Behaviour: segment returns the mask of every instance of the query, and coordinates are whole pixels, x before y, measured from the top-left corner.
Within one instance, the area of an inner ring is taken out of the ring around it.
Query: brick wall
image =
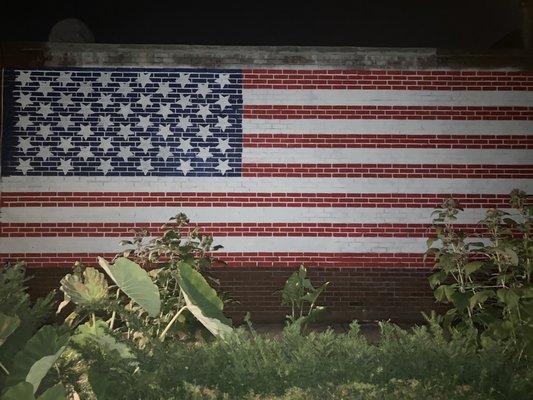
[[[303,260],[314,284],[331,283],[321,302],[329,309],[324,318],[335,321],[390,319],[397,321],[421,320],[421,311],[444,309],[435,302],[427,281],[432,263],[410,247],[401,247],[409,238],[424,242],[431,225],[420,217],[436,206],[449,194],[449,186],[435,182],[466,179],[475,188],[466,193],[454,193],[470,217],[461,227],[470,234],[479,233],[478,218],[483,207],[505,207],[513,180],[531,185],[533,164],[521,153],[521,163],[514,163],[514,154],[533,148],[533,135],[523,134],[533,117],[528,91],[533,91],[532,54],[513,52],[493,52],[478,54],[427,49],[284,48],[46,44],[2,44],[2,66],[12,68],[46,68],[55,77],[55,68],[135,68],[120,75],[125,81],[144,68],[178,68],[239,69],[242,73],[242,87],[253,104],[244,104],[243,115],[253,129],[242,132],[244,145],[256,159],[244,163],[241,171],[244,178],[360,178],[363,189],[346,193],[308,193],[312,183],[299,190],[288,191],[282,181],[267,194],[234,182],[209,189],[198,186],[179,191],[149,177],[135,182],[135,191],[122,182],[104,189],[105,176],[53,190],[36,180],[30,189],[14,179],[4,186],[1,201],[4,218],[1,222],[0,239],[18,241],[40,239],[49,241],[47,252],[37,247],[2,252],[3,260],[26,259],[35,278],[29,283],[34,296],[58,287],[58,282],[76,260],[93,266],[98,255],[113,257],[111,245],[133,228],[147,228],[154,234],[160,233],[160,222],[137,221],[143,211],[122,216],[125,221],[47,221],[36,217],[59,206],[70,217],[76,217],[74,208],[89,210],[86,216],[108,209],[157,209],[257,207],[289,210],[288,214],[302,219],[326,206],[338,220],[311,222],[284,221],[288,217],[279,211],[277,222],[207,221],[198,224],[204,232],[220,238],[237,238],[233,243],[248,241],[258,247],[252,251],[227,251],[218,255],[230,266],[213,268],[212,274],[221,281],[220,289],[234,299],[225,309],[238,322],[248,310],[257,321],[280,321],[289,310],[280,306],[280,293],[275,293]],[[380,162],[326,162],[318,157],[316,162],[261,162],[259,149],[293,152],[305,150],[309,160],[324,151],[361,150],[386,159]],[[291,244],[296,238],[325,239],[333,248],[302,251],[295,249],[261,251],[262,237]],[[289,101],[271,94],[270,90],[291,90],[291,100],[314,102],[303,93],[307,90],[333,91],[331,97],[347,104],[284,104]],[[369,122],[386,121],[394,134],[369,128],[368,132],[337,132],[327,123],[333,120]],[[389,150],[429,149],[446,161],[386,161]],[[446,160],[446,151],[489,151],[477,163]],[[387,97],[368,98],[369,104],[354,104],[342,91],[387,91]],[[62,242],[77,243],[87,243],[96,238],[107,247],[66,252],[53,248]],[[316,122],[317,132],[279,132],[291,128],[290,121]],[[391,191],[378,190],[364,183],[376,179],[389,180]],[[389,104],[417,99],[426,91],[434,92],[422,100],[428,104],[407,105]],[[341,210],[376,209],[355,219]],[[412,179],[415,190],[404,190],[394,182],[403,179]],[[358,240],[371,250],[351,251],[345,246]],[[462,122],[479,124],[464,134],[455,130]],[[496,105],[499,92],[507,92],[506,105]],[[420,179],[431,180],[430,189],[415,182]],[[268,95],[272,105],[255,104]],[[25,209],[33,221],[22,219]],[[509,121],[515,125],[490,125]],[[383,221],[375,222],[382,209]],[[456,96],[457,92],[468,92],[466,97]],[[353,218],[344,222],[338,215]]]

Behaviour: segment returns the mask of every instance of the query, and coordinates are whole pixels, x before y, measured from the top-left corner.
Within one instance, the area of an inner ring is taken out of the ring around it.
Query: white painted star
[[[111,103],[112,105],[113,101],[111,99],[112,94],[102,94],[99,100],[98,101],[102,106],[104,108],[108,108]]]
[[[144,88],[147,84],[152,83],[151,78],[151,73],[140,73],[137,79],[137,82]]]
[[[63,127],[66,132],[70,126],[73,125],[70,115],[65,115],[67,116],[60,115],[59,117],[60,121],[58,124],[58,126],[62,126]]]
[[[209,128],[209,124],[208,126],[199,126],[199,132],[196,133],[196,135],[201,137],[203,141],[206,141],[207,137],[211,137],[212,135],[212,134]]]
[[[180,148],[185,153],[187,153],[193,148],[191,144],[190,143],[191,139],[188,139],[180,138],[180,145],[177,147]]]
[[[221,88],[224,88],[226,84],[231,84],[229,77],[229,74],[223,73],[222,72],[216,80],[215,78],[215,82],[220,85]]]
[[[176,83],[182,87],[186,86],[186,85],[190,84],[190,78],[189,80],[190,73],[181,73],[180,72],[179,77],[176,81]]]
[[[51,87],[51,82],[47,81],[40,81],[39,84],[37,91],[42,93],[44,96],[48,96],[49,93],[54,90]]]
[[[70,171],[74,169],[74,168],[71,164],[71,159],[62,159],[60,160],[60,164],[58,167],[63,173],[65,175]]]
[[[166,124],[168,125],[161,125],[159,126],[158,135],[159,133],[162,137],[163,135],[164,140],[167,141],[168,137],[172,135],[173,134],[170,129],[170,125]]]
[[[220,106],[221,110],[224,110],[226,107],[231,106],[230,100],[230,96],[225,96],[221,95],[217,101],[214,103],[217,104]]]
[[[38,105],[40,106],[36,112],[44,116],[44,117],[48,117],[53,112],[49,103],[43,103]]]
[[[100,159],[100,165],[96,168],[99,170],[103,171],[104,175],[107,175],[109,171],[111,171],[113,170],[113,166],[111,164],[111,159],[103,160],[105,159]]]
[[[179,121],[177,125],[184,131],[185,131],[189,128],[188,127],[192,126],[192,122],[191,124],[189,115],[184,117],[179,117]]]
[[[131,131],[132,125],[130,124],[120,124],[119,129],[119,130],[117,133],[117,135],[122,135],[125,141],[130,135],[133,135],[132,129]]]
[[[207,83],[200,83],[196,92],[196,94],[205,98],[206,95],[212,92]]]
[[[215,126],[220,128],[223,132],[229,127],[232,125],[228,120],[229,118],[228,116],[222,117],[218,116],[218,122]]]
[[[80,125],[80,131],[77,133],[79,134],[86,140],[95,133],[91,130],[91,128],[90,124],[83,124],[85,125]]]
[[[151,142],[151,139],[149,138],[139,138],[140,142],[140,144],[136,146],[144,151],[144,153],[147,153],[149,149],[150,149],[154,147]]]
[[[214,168],[218,170],[223,174],[221,175],[225,175],[227,171],[232,170],[233,168],[229,166],[229,161],[227,160],[219,160],[218,166]]]
[[[124,119],[127,119],[129,115],[133,113],[129,104],[120,104],[120,110],[117,112],[122,115]]]
[[[17,124],[16,122],[16,127],[19,127],[25,129],[23,130],[27,130],[28,126],[32,125],[32,121],[31,123],[30,118],[28,115],[23,115],[18,117],[19,118]]]
[[[27,160],[19,159],[19,163],[16,169],[20,171],[25,175],[27,174],[27,172],[33,168],[30,163],[31,161],[31,159],[25,159]]]
[[[92,87],[90,83],[86,82],[81,82],[77,92],[83,94],[84,98],[85,97],[89,94],[92,93]]]
[[[63,106],[61,107],[66,108],[74,103],[69,95],[67,95],[63,93],[60,94],[60,99],[57,101]]]
[[[155,169],[151,166],[151,162],[150,159],[146,160],[142,160],[141,158],[140,163],[140,165],[136,168],[144,173],[144,175],[147,175],[148,172]]]
[[[180,95],[178,100],[177,103],[183,109],[187,108],[191,103],[190,99],[190,95]]]
[[[208,160],[207,159],[212,157],[212,153],[209,151],[209,147],[199,147],[199,151],[197,155],[197,157],[203,160],[204,162]]]
[[[193,168],[191,165],[191,160],[186,160],[180,159],[180,166],[178,167],[179,171],[180,169],[184,175],[187,175],[191,170],[192,172]]]
[[[30,98],[31,96],[31,93],[25,94],[21,93],[19,98],[16,102],[20,103],[22,108],[24,109],[33,102],[32,101]]]
[[[43,125],[39,127],[38,128],[37,134],[38,134],[44,137],[44,139],[46,139],[50,136],[53,135],[53,131],[51,129],[50,125]]]
[[[17,147],[21,148],[24,153],[25,153],[32,147],[31,142],[31,138],[25,138],[19,137],[18,140],[19,140],[18,145]]]
[[[161,158],[165,161],[167,161],[168,158],[173,156],[173,154],[168,146],[162,146],[161,148],[160,146],[157,156]]]
[[[130,147],[128,146],[122,146],[124,147],[120,147],[120,149],[118,153],[117,154],[118,157],[122,157],[124,161],[127,161],[130,157],[134,157],[134,155],[131,151]]]
[[[142,107],[144,110],[147,106],[151,106],[152,104],[150,97],[151,96],[140,94],[140,99],[135,103],[139,103]]]
[[[61,86],[65,86],[69,83],[71,83],[73,82],[71,78],[72,72],[62,71],[64,72],[60,72],[59,78],[56,81],[61,83]]]
[[[54,156],[53,155],[53,154],[48,146],[41,146],[39,152],[37,153],[35,157],[40,157],[45,161],[50,157]]]
[[[146,131],[148,127],[152,125],[152,124],[150,121],[150,116],[139,116],[139,122],[136,124],[141,127]]]
[[[72,138],[68,137],[69,138],[61,137],[60,139],[60,143],[58,147],[62,149],[64,151],[62,152],[67,152],[73,147],[72,142]]]
[[[168,82],[161,82],[159,85],[158,89],[156,92],[156,94],[160,94],[164,97],[167,97],[170,92],[171,94],[172,90],[170,87],[170,83]]]
[[[170,104],[161,104],[159,109],[158,114],[162,115],[164,118],[168,118],[169,115],[173,113],[170,107]]]
[[[101,137],[99,146],[103,151],[104,152],[108,152],[109,150],[114,148],[114,147],[111,142],[111,138],[107,138]]]
[[[223,153],[226,153],[227,150],[231,148],[231,147],[229,144],[229,139],[222,139],[218,138],[219,142],[216,148]]]
[[[84,118],[86,118],[94,112],[91,109],[91,104],[80,104],[80,110],[77,112],[84,116]]]
[[[99,117],[99,126],[105,127],[103,128],[106,129],[113,124],[111,120],[111,115],[105,115]]]
[[[80,152],[78,152],[77,157],[83,158],[85,162],[88,158],[90,158],[94,157],[94,155],[91,151],[89,146],[85,146],[80,148]]]
[[[119,93],[123,95],[123,96],[127,96],[129,93],[133,92],[133,90],[130,85],[129,82],[119,82],[119,86],[120,86],[116,93]]]
[[[19,73],[17,79],[21,84],[23,86],[27,84],[32,82],[31,77],[31,72],[29,71],[19,71]]]
[[[101,72],[99,78],[98,76],[97,82],[101,83],[102,85],[103,86],[107,86],[110,82],[111,84],[111,73],[109,72]]]
[[[199,115],[205,120],[208,115],[212,114],[209,108],[209,105],[199,105],[199,109],[197,113]]]

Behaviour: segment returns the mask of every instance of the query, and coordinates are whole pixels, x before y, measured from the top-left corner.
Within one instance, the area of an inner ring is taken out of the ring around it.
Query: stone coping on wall
[[[46,67],[178,67],[213,68],[255,68],[350,69],[429,70],[479,69],[488,70],[510,70],[529,71],[533,70],[533,53],[522,50],[501,50],[479,51],[453,50],[426,48],[378,48],[344,47],[268,46],[229,46],[183,45],[66,43],[43,43],[5,42],[0,44],[0,66],[13,68]]]

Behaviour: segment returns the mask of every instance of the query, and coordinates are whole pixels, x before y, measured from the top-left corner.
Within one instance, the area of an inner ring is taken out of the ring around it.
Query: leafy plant
[[[513,190],[510,205],[516,210],[513,214],[497,209],[488,209],[485,218],[478,223],[485,229],[483,234],[477,235],[478,239],[467,238],[466,234],[452,225],[462,210],[453,199],[445,201],[442,206],[433,213],[436,237],[428,240],[429,249],[426,254],[435,256],[437,272],[430,276],[429,280],[438,301],[450,304],[451,308],[442,319],[444,326],[453,329],[473,330],[480,333],[479,339],[483,344],[488,345],[493,342],[504,342],[506,348],[513,352],[516,357],[533,357],[533,286],[531,280],[531,274],[533,270],[533,243],[531,232],[533,209],[526,204],[527,197],[523,191]]]
[[[5,265],[0,268],[0,313],[2,314],[0,323],[2,332],[0,336],[0,387],[5,379],[7,371],[11,370],[12,364],[15,356],[35,333],[49,318],[52,311],[51,307],[54,297],[54,292],[50,292],[47,296],[38,299],[32,303],[25,284],[31,277],[26,277],[26,270],[22,262],[9,265]]]
[[[326,289],[330,282],[325,283],[316,289],[307,277],[307,270],[303,265],[288,278],[281,292],[282,296],[282,305],[291,306],[291,314],[287,316],[288,322],[298,328],[298,330],[303,330],[308,325],[317,319],[318,316],[324,311],[324,307],[315,305],[318,298]]]

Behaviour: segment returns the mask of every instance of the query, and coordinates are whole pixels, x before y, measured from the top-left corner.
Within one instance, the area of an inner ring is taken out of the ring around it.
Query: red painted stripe
[[[282,164],[260,163],[242,163],[242,174],[246,177],[332,177],[355,178],[456,178],[482,179],[505,178],[528,179],[533,178],[533,165],[482,165],[460,164]]]
[[[199,224],[192,224],[182,231],[188,232],[195,227],[199,227],[202,233],[220,237],[231,236],[267,236],[276,237],[280,236],[299,237],[426,237],[432,234],[433,230],[430,224],[347,223],[203,223]],[[131,237],[134,229],[145,229],[153,236],[163,234],[164,230],[161,223],[71,223],[67,222],[55,223],[0,223],[0,237]],[[484,232],[481,226],[474,224],[456,224],[457,228],[461,229],[470,235]]]
[[[481,90],[492,91],[496,90],[517,91],[526,91],[533,90],[533,74],[529,72],[485,71],[402,71],[368,70],[286,70],[272,69],[268,70],[256,69],[243,70],[243,88],[254,89],[355,89],[365,90],[369,89],[378,90]]]
[[[421,268],[428,269],[432,267],[434,262],[431,258],[423,260],[423,255],[418,253],[290,253],[270,253],[266,252],[246,253],[229,253],[217,252],[212,254],[227,263],[229,267],[288,267],[292,268],[304,264],[308,267],[355,268]],[[97,257],[101,256],[111,260],[116,254],[66,253],[5,253],[0,255],[0,262],[26,261],[28,267],[38,268],[71,267],[77,260],[87,265],[97,265]]]
[[[243,117],[250,119],[383,119],[406,120],[435,120],[439,119],[446,120],[533,120],[533,107],[506,107],[452,106],[344,106],[284,105],[244,105]]]
[[[33,192],[2,192],[1,207],[147,207],[151,206],[170,207],[334,207],[431,208],[438,207],[444,199],[454,197],[464,208],[475,208],[506,207],[509,203],[509,194],[423,194],[413,193],[409,194],[393,193],[210,193],[188,192]],[[533,202],[533,194],[528,197]]]
[[[245,133],[243,140],[244,147],[297,148],[435,148],[466,149],[470,148],[477,149],[533,149],[533,136],[519,135],[405,135],[377,134],[282,134],[275,134],[263,133],[255,134]]]

